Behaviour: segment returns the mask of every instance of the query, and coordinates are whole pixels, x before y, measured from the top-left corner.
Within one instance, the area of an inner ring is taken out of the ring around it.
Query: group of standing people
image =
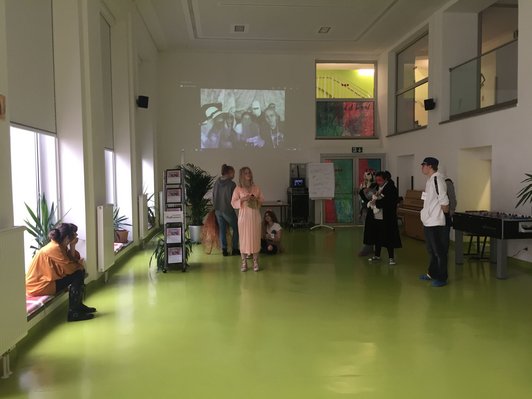
[[[221,170],[221,177],[216,180],[213,190],[213,203],[219,230],[220,243],[222,250],[223,256],[229,256],[227,237],[227,228],[232,227],[232,255],[241,255],[241,271],[246,272],[248,268],[248,258],[252,259],[254,271],[259,271],[259,253],[276,254],[280,248],[282,230],[274,213],[270,210],[266,211],[262,220],[260,209],[264,201],[263,195],[259,186],[254,183],[252,170],[247,166],[240,169],[239,174],[238,185],[233,182],[235,171],[232,166],[224,164]],[[238,210],[238,217],[235,211]]]
[[[377,262],[381,260],[381,254],[382,248],[386,248],[388,253],[390,265],[396,265],[395,254],[395,249],[400,248],[402,245],[399,231],[397,215],[397,206],[399,202],[399,198],[398,191],[388,171],[380,171],[375,174],[375,182],[361,189],[359,194],[364,201],[362,202],[366,208],[365,215],[364,242],[365,251],[362,255],[369,253],[369,248],[374,248],[374,255],[368,259],[371,262]]]
[[[457,204],[453,181],[445,177],[439,170],[439,160],[433,157],[426,157],[421,164],[422,173],[428,178],[422,195],[423,205],[420,216],[424,229],[426,245],[429,256],[429,264],[427,273],[420,275],[421,280],[430,281],[433,287],[442,287],[447,284],[448,276],[447,268],[450,231],[452,224],[452,217]],[[368,259],[371,263],[380,261],[382,248],[386,248],[388,252],[390,265],[396,265],[395,249],[401,248],[401,242],[398,225],[397,209],[400,199],[397,189],[388,171],[381,171],[366,178],[359,192],[361,202],[365,216],[364,239],[364,246],[359,255],[364,257],[374,251],[374,255]]]

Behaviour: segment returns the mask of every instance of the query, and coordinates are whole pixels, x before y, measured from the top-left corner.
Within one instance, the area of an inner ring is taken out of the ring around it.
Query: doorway
[[[474,210],[491,210],[491,170],[492,146],[485,146],[460,150],[459,159],[459,169],[468,173],[459,173],[458,184],[459,182],[457,193],[458,209],[463,211]]]
[[[338,154],[327,154],[321,156],[321,162],[330,163],[334,163],[335,179],[335,199],[323,201],[324,222],[328,224],[342,224],[347,225],[358,224],[362,224],[360,201],[358,192],[360,187],[364,180],[364,174],[368,169],[376,172],[385,168],[384,155],[380,154],[362,154],[358,155]]]

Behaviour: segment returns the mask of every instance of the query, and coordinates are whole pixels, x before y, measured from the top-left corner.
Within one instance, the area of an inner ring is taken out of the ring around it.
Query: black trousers
[[[430,227],[424,227],[425,238],[427,249],[429,256],[429,263],[428,274],[435,280],[447,281],[448,275],[447,266],[448,262],[449,234],[446,226],[434,226]]]
[[[380,257],[382,248],[381,244],[376,244],[375,246],[375,250],[374,252],[375,256]],[[388,252],[389,258],[394,258],[394,247],[386,247]]]
[[[275,244],[271,243],[264,239],[261,239],[261,253],[266,254],[274,255],[275,254],[278,252],[278,248]],[[270,251],[268,248],[271,244],[272,248]]]
[[[81,291],[84,285],[85,270],[78,270],[72,274],[65,277],[61,279],[55,281],[56,287],[56,294],[62,291],[68,287],[72,286]]]

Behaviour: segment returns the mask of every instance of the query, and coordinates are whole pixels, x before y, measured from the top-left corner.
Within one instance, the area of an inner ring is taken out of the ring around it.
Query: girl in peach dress
[[[242,261],[241,268],[243,272],[247,271],[247,255],[253,255],[253,268],[255,272],[259,271],[258,257],[261,247],[261,217],[260,210],[263,200],[263,196],[259,187],[254,184],[252,170],[248,167],[240,168],[239,183],[233,192],[231,204],[235,209],[239,209],[238,220],[239,239],[241,256]]]

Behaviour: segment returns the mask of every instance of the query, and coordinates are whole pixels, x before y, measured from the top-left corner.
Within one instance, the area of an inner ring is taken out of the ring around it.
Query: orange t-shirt
[[[55,281],[63,278],[79,270],[83,269],[83,265],[79,261],[81,256],[76,252],[75,260],[69,257],[65,249],[61,247],[58,243],[52,241],[39,250],[33,258],[29,269],[26,274],[26,294],[29,296],[54,295],[56,292]]]

